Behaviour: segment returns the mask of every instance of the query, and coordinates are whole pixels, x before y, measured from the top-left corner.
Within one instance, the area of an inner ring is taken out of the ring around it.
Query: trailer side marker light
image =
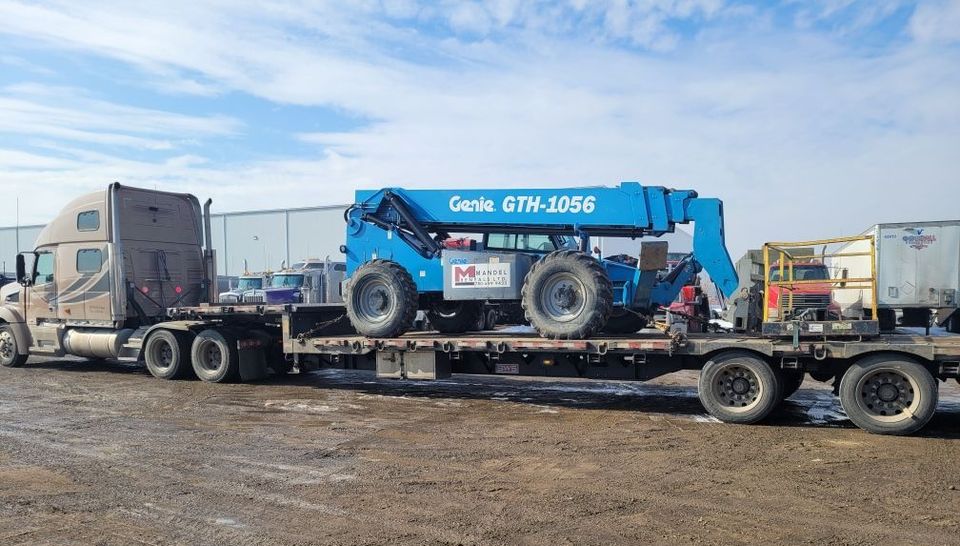
[[[554,363],[555,362],[551,359],[543,359],[543,361],[542,361],[544,366],[552,366]]]

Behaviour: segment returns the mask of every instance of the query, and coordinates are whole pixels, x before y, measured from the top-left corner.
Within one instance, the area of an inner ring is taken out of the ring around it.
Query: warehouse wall
[[[212,240],[218,255],[218,272],[222,275],[238,275],[244,272],[243,264],[246,259],[249,271],[275,270],[280,268],[282,261],[289,263],[306,258],[324,258],[328,256],[334,260],[343,259],[338,249],[344,240],[345,230],[343,215],[346,205],[283,210],[214,214],[211,219]],[[19,250],[17,246],[18,230],[14,227],[0,227],[0,274],[6,261],[6,271],[12,273],[15,268],[15,257],[18,251],[31,251],[43,226],[20,226],[19,231]]]

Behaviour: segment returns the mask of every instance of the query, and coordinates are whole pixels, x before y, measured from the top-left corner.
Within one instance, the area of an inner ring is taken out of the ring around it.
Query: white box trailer
[[[957,295],[960,290],[960,220],[947,221],[878,224],[865,231],[864,235],[873,235],[876,242],[877,301],[878,313],[882,310],[902,310],[905,317],[923,315],[927,309],[936,311],[939,323],[945,323],[958,309]],[[870,290],[849,290],[834,290],[833,298],[840,305],[844,316],[864,317],[864,309],[870,309],[873,298]],[[870,277],[869,258],[853,256],[841,256],[826,260],[833,277]],[[850,242],[839,254],[869,252],[869,240]]]

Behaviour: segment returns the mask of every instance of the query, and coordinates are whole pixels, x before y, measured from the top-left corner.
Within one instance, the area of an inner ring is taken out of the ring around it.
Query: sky
[[[799,240],[859,233],[876,222],[960,219],[960,0],[787,0],[780,2],[717,0],[513,0],[420,2],[413,0],[295,1],[196,0],[155,3],[104,0],[0,2],[0,199],[4,204],[0,225],[13,225],[15,196],[20,198],[20,223],[45,223],[71,198],[114,182],[212,196],[215,210],[228,211],[349,203],[355,189],[389,186],[436,188],[614,185],[626,180],[693,191],[724,200],[728,245],[735,256],[768,240]]]

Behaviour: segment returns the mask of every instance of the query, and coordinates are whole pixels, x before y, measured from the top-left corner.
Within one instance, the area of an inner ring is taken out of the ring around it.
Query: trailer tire
[[[163,329],[153,332],[147,339],[143,348],[144,361],[149,372],[156,378],[168,380],[188,377],[191,369],[190,360],[190,348],[192,339],[188,332],[184,332]]]
[[[699,376],[698,392],[701,403],[710,414],[723,422],[739,424],[751,424],[763,420],[774,410],[781,401],[781,388],[779,376],[768,363],[756,355],[743,351],[727,351],[715,355],[704,366]]]
[[[412,277],[407,270],[397,263],[388,260],[376,259],[365,263],[356,270],[346,284],[344,292],[344,299],[347,314],[352,324],[359,334],[370,337],[395,337],[403,334],[412,327],[418,308],[418,292]]]
[[[484,329],[484,318],[482,306],[479,302],[461,301],[443,301],[433,305],[427,313],[428,320],[434,329],[441,333],[453,334]]]
[[[630,334],[635,333],[647,326],[648,322],[647,317],[638,314],[631,310],[624,308],[619,308],[612,311],[602,331],[611,334]]]
[[[0,324],[0,366],[13,368],[21,366],[27,362],[29,356],[21,353],[20,355],[15,333],[9,324]]]
[[[208,329],[200,332],[194,340],[190,352],[193,369],[198,378],[203,381],[216,383],[231,382],[237,380],[239,376],[239,354],[237,337],[229,331],[221,329]]]
[[[841,405],[852,422],[860,428],[872,433],[894,435],[907,435],[918,431],[926,425],[934,415],[938,401],[938,386],[935,378],[924,366],[905,356],[877,354],[865,357],[849,368],[841,379],[839,391]]]
[[[781,399],[785,400],[789,398],[798,391],[805,378],[805,374],[803,372],[794,370],[785,370],[781,369],[779,372],[781,388]]]
[[[552,339],[585,339],[600,331],[607,321],[612,308],[612,285],[607,273],[597,260],[582,252],[565,250],[552,252],[535,263],[525,277],[521,293],[521,301],[527,321],[544,337]]]

